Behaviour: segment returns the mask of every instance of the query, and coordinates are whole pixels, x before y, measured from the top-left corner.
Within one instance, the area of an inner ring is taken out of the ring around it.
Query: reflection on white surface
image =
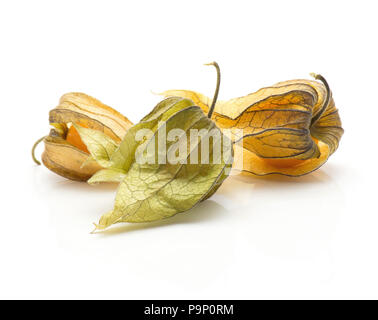
[[[243,297],[245,293],[232,291],[238,281],[265,287],[257,274],[271,270],[269,282],[279,281],[285,284],[294,274],[306,282],[311,276],[313,281],[328,281],[332,276],[332,263],[333,259],[332,242],[341,212],[345,206],[345,199],[342,191],[332,177],[323,170],[304,177],[294,178],[275,176],[261,178],[248,175],[231,176],[213,197],[185,213],[179,214],[169,219],[153,223],[115,225],[107,231],[89,235],[91,224],[112,207],[117,185],[105,184],[94,186],[62,179],[41,168],[33,168],[35,189],[34,193],[41,205],[45,205],[50,228],[49,237],[50,247],[55,247],[75,261],[75,267],[86,278],[94,274],[100,278],[116,269],[122,274],[132,275],[133,280],[127,277],[128,281],[144,282],[134,294],[143,296],[141,289],[152,281],[156,290],[150,290],[146,297],[156,297],[159,285],[168,286],[182,297],[201,288],[205,294],[208,288],[227,286],[231,290],[218,296],[225,297],[230,294]],[[59,261],[53,259],[49,261],[54,265]],[[261,294],[270,294],[264,289]],[[174,296],[166,292],[165,297]],[[318,272],[313,275],[314,267]]]

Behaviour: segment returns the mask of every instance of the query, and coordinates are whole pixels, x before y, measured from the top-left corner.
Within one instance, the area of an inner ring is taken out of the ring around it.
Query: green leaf
[[[81,164],[80,169],[81,169],[90,164],[94,162],[96,163],[97,162],[93,157],[92,155],[89,155],[85,161]]]
[[[78,125],[74,124],[73,125],[78,132],[82,140],[86,146],[91,155],[90,160],[94,159],[95,161],[103,167],[109,167],[112,165],[111,161],[111,157],[118,147],[118,144],[112,139],[100,131],[82,127]]]
[[[178,97],[171,97],[162,101],[146,116],[137,124],[128,130],[119,147],[112,157],[112,168],[116,168],[127,172],[134,161],[136,149],[146,141],[138,141],[136,138],[136,134],[142,130],[149,130],[154,133],[157,130],[158,126],[163,124],[170,116],[179,111],[194,105],[194,104],[191,100]]]
[[[119,170],[111,168],[107,169],[104,169],[100,170],[93,175],[87,182],[90,184],[97,184],[103,182],[120,182],[124,179],[126,174],[123,170]]]
[[[218,127],[203,112],[198,106],[190,106],[186,100],[180,103],[188,106],[176,106],[180,102],[176,98],[170,102],[165,100],[159,105],[135,127],[140,128],[152,128],[154,135],[146,141],[142,151],[136,150],[132,137],[136,134],[126,135],[118,151],[121,155],[118,164],[123,169],[127,168],[127,172],[119,187],[116,197],[114,209],[102,216],[98,224],[96,225],[97,229],[104,229],[115,223],[124,222],[147,222],[163,219],[188,210],[213,194],[227,177],[232,163],[232,145],[227,137],[223,135]],[[168,132],[173,129],[181,129],[180,134],[175,140],[166,141],[167,159],[173,157],[176,161],[157,162],[161,146],[157,147],[160,133],[164,130]],[[191,129],[196,129],[204,132],[194,144],[190,138]],[[144,154],[146,150],[153,150],[155,147],[156,153],[147,153],[143,163],[137,160],[136,156]],[[223,152],[215,152],[214,145],[220,146]],[[208,150],[201,148],[206,141],[209,146]],[[156,120],[166,121],[157,125]],[[186,151],[181,154],[182,150]]]

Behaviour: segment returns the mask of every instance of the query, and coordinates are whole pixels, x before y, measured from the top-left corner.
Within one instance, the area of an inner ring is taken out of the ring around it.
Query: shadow
[[[101,215],[114,207],[114,199],[118,185],[117,183],[106,183],[95,185],[90,185],[85,182],[81,182],[71,181],[53,174],[46,170],[41,170],[37,167],[32,173],[35,186],[33,192],[35,197],[40,198],[43,203],[47,206],[49,213],[49,223],[55,227],[62,238],[66,237],[66,230],[70,228],[72,232],[80,232],[88,225],[88,233],[91,231],[90,226],[92,222],[97,222]],[[145,229],[150,229],[168,227],[172,225],[182,224],[197,223],[209,221],[213,221],[228,212],[223,206],[211,200],[207,200],[197,205],[193,208],[185,212],[166,219],[154,222],[144,223],[124,223],[115,225],[106,230],[96,232],[99,236],[115,235]]]
[[[220,215],[228,213],[226,209],[218,203],[211,200],[207,200],[200,203],[193,208],[185,212],[177,214],[175,216],[158,221],[154,222],[138,223],[123,223],[118,226],[115,225],[106,230],[93,232],[94,234],[102,236],[107,236],[119,234],[128,233],[144,229],[150,229],[168,227],[172,225],[183,224],[203,223],[207,221],[211,221],[219,218]]]
[[[359,173],[352,168],[351,168],[339,163],[337,164],[331,161],[332,162],[327,162],[324,167],[324,171],[325,170],[331,174],[332,174],[333,177],[340,176],[345,176],[345,175],[350,173],[354,175],[358,175]]]
[[[73,181],[69,180],[65,180],[63,181],[53,182],[51,187],[56,189],[57,190],[61,190],[82,191],[86,192],[88,191],[92,193],[97,192],[105,192],[103,191],[115,192],[117,189],[119,184],[117,183],[100,183],[95,185],[91,185],[85,182]]]
[[[342,169],[327,165],[327,170],[320,169],[308,175],[299,177],[291,177],[276,175],[261,177],[243,173],[230,176],[211,199],[203,202],[188,211],[160,221],[145,223],[124,223],[115,225],[106,230],[96,232],[99,238],[114,235],[128,234],[134,231],[159,229],[182,224],[203,224],[230,219],[243,221],[253,221],[260,218],[262,213],[274,221],[282,221],[279,219],[294,217],[298,220],[305,216],[316,217],[322,224],[327,225],[324,220],[337,218],[343,203],[342,193],[331,177],[344,174]],[[34,196],[40,197],[42,202],[49,208],[49,223],[56,228],[58,236],[65,241],[70,241],[70,236],[67,232],[82,234],[91,231],[90,226],[91,222],[97,222],[101,215],[113,208],[118,183],[106,183],[93,186],[83,182],[71,181],[55,175],[46,170],[33,170],[31,173],[35,181]],[[324,216],[327,211],[328,217]]]
[[[279,175],[258,176],[243,172],[237,175],[231,175],[223,184],[217,194],[222,194],[231,196],[240,193],[245,193],[249,189],[255,192],[261,190],[269,190],[269,192],[273,192],[278,189],[279,190],[295,189],[300,187],[302,189],[318,186],[332,182],[332,178],[328,174],[321,170],[299,177],[291,177]]]
[[[78,192],[86,192],[97,193],[107,191],[111,192],[115,192],[118,186],[118,183],[101,183],[94,185],[90,185],[84,181],[76,181],[70,180],[55,174],[49,171],[41,166],[35,166],[31,172],[31,175],[34,183],[35,189],[41,193],[43,193],[48,190],[65,191],[63,190]]]
[[[295,177],[286,176],[284,175],[274,174],[262,176],[255,175],[246,172],[242,172],[238,174],[233,176],[234,177],[242,181],[249,183],[254,183],[262,181],[280,182],[295,183],[312,183],[325,182],[331,180],[331,177],[321,168],[317,170],[306,175]]]
[[[294,187],[310,185],[318,185],[327,183],[332,182],[333,178],[326,173],[326,172],[321,169],[303,176],[292,177],[275,174],[273,175],[259,176],[248,173],[242,172],[239,174],[230,176],[229,179],[236,181],[240,183],[245,186],[246,184],[253,186],[254,189],[267,189],[277,188],[281,189],[285,187]]]

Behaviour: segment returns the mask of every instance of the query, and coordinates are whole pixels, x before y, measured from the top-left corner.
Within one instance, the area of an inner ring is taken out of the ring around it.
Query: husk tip
[[[98,229],[99,229],[99,226],[95,223],[92,224],[95,226],[95,230],[94,228],[90,233],[91,234],[95,234]]]

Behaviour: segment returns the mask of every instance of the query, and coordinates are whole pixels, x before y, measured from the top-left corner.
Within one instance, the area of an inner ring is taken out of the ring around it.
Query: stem
[[[35,150],[39,143],[43,141],[44,140],[46,136],[43,137],[37,140],[33,146],[31,151],[32,155],[32,157],[34,161],[37,165],[41,165],[41,163],[35,156]]]
[[[218,97],[220,85],[221,77],[220,69],[218,63],[216,62],[212,62],[204,65],[212,65],[216,68],[217,72],[217,78],[216,91],[215,89],[214,95],[211,106],[208,113],[208,117],[210,120],[214,111],[216,102]]]
[[[327,108],[330,102],[331,96],[331,92],[328,84],[326,80],[322,75],[311,73],[311,77],[312,75],[316,80],[320,80],[324,85],[326,89],[326,98],[321,108],[317,113],[312,119],[311,122],[311,126],[313,126],[320,118],[324,112]]]

